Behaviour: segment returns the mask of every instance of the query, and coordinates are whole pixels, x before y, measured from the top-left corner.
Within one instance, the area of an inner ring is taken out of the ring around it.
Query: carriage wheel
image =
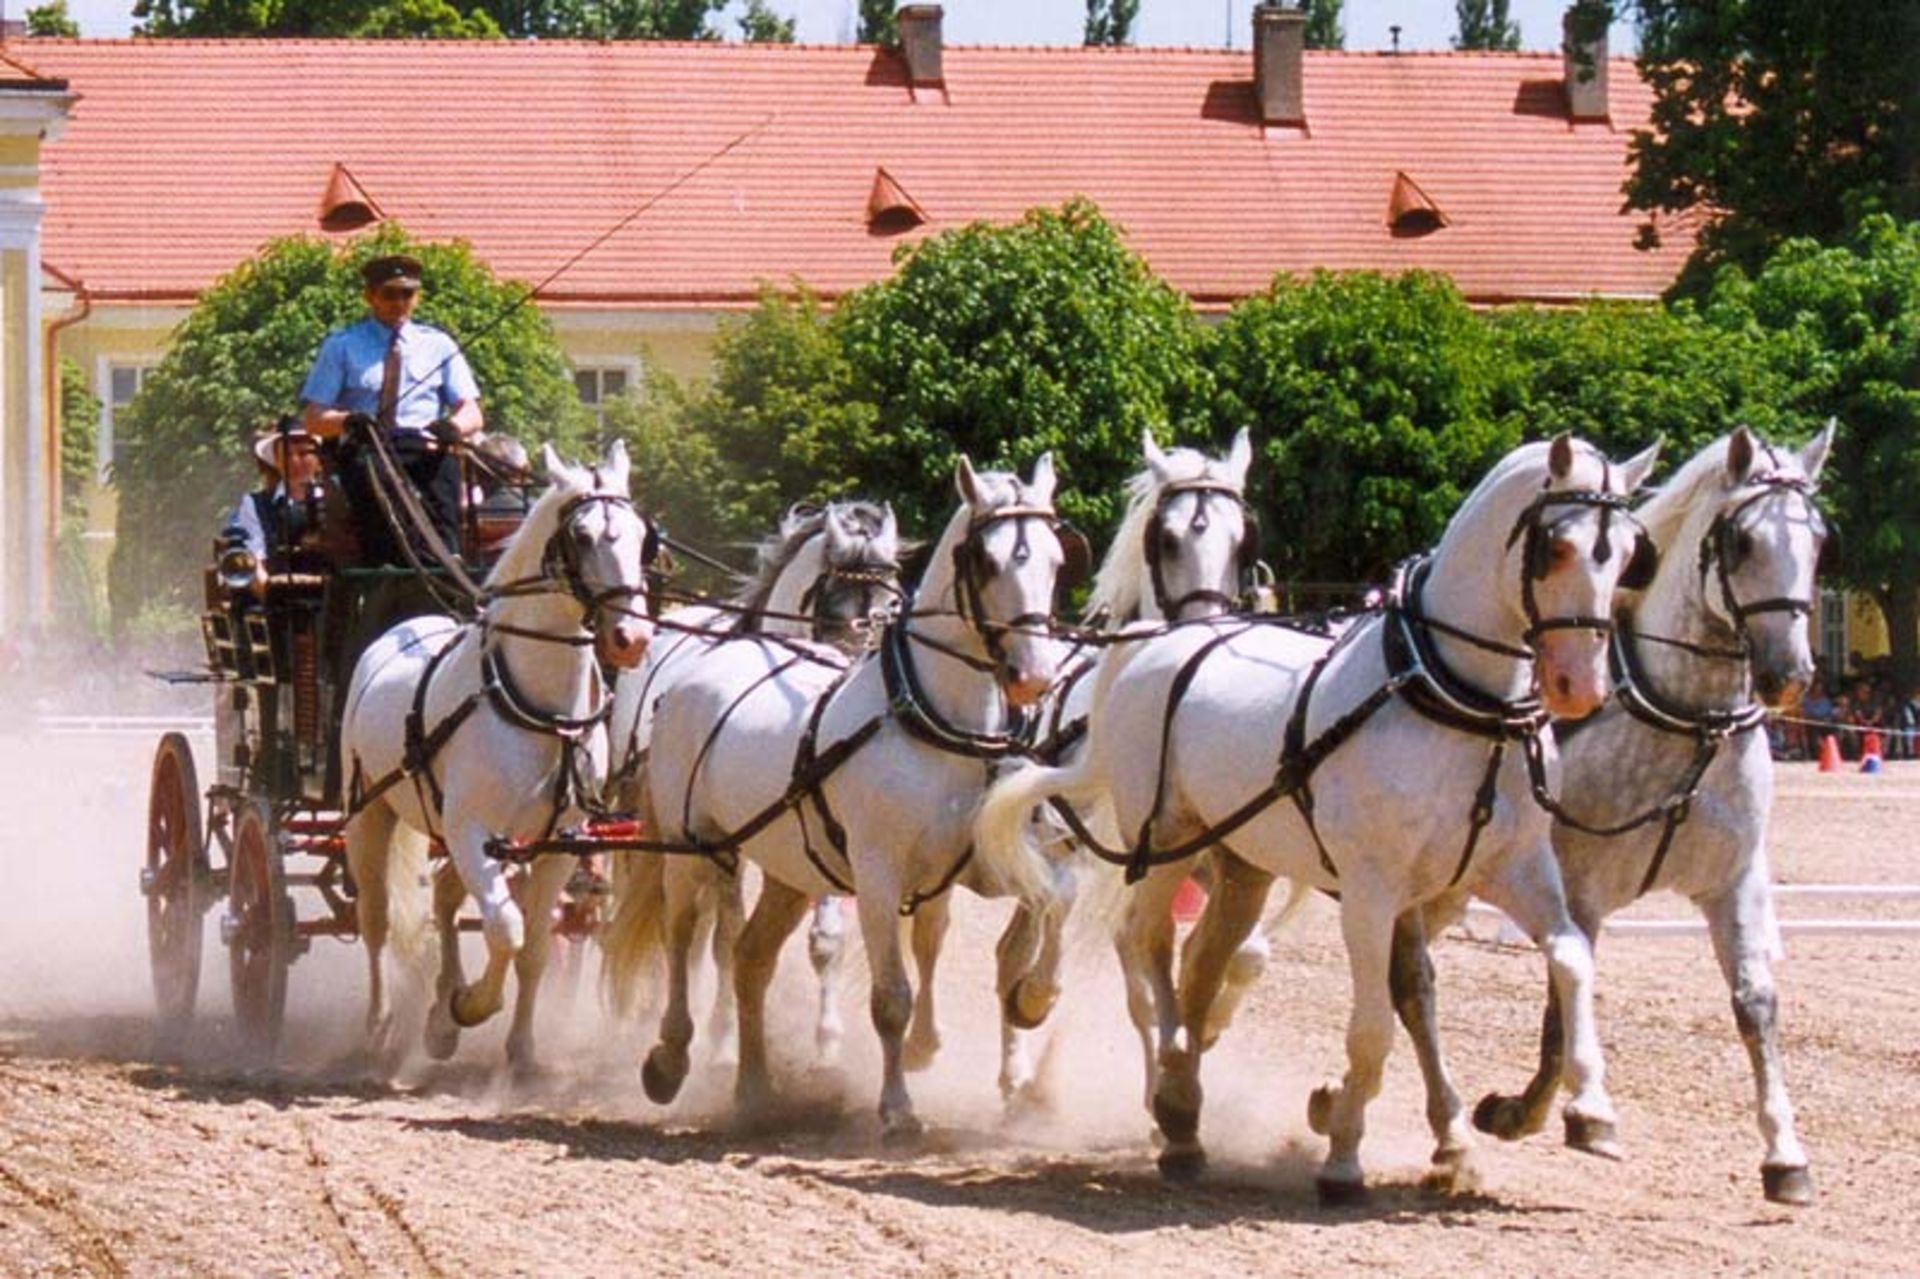
[[[283,1022],[288,970],[292,957],[293,907],[285,885],[283,853],[269,805],[257,799],[241,808],[235,830],[229,879],[229,909],[224,931],[229,949],[230,973],[235,1018],[246,1052],[267,1061],[277,1048]]]
[[[202,950],[202,919],[205,908],[204,852],[199,789],[191,750],[183,734],[169,732],[160,742],[151,771],[147,841],[142,887],[146,899],[150,966],[160,1028],[164,1037],[182,1032],[191,1020],[197,996]]]

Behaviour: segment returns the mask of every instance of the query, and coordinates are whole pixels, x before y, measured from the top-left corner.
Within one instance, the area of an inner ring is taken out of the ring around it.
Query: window
[[[1849,650],[1847,595],[1841,590],[1823,588],[1820,592],[1819,633],[1820,657],[1825,668],[1835,680],[1847,673]]]
[[[582,403],[593,413],[598,427],[604,428],[607,405],[614,399],[629,393],[637,381],[637,367],[626,364],[612,365],[576,365],[574,376],[576,390]]]
[[[124,363],[102,363],[103,372],[96,385],[100,387],[102,404],[96,451],[97,479],[103,485],[111,482],[117,460],[114,420],[133,400],[153,370],[153,365]]]

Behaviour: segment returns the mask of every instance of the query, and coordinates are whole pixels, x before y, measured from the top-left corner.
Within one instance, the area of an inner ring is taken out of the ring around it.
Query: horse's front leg
[[[1558,989],[1549,975],[1541,1026],[1538,1063],[1534,1074],[1519,1094],[1487,1093],[1473,1110],[1474,1127],[1507,1142],[1540,1132],[1546,1124],[1560,1090],[1565,1065],[1566,1033]],[[1598,909],[1574,895],[1567,905],[1576,925],[1587,938],[1597,960],[1597,945],[1604,920]]]
[[[442,1061],[450,1059],[457,1049],[461,1027],[452,1014],[453,998],[465,982],[460,944],[458,912],[467,898],[466,888],[451,861],[443,861],[435,868],[432,879],[434,916],[436,924],[439,960],[435,991],[425,1030],[425,1047],[432,1060]]]
[[[1730,989],[1735,1020],[1754,1072],[1759,1125],[1767,1147],[1762,1167],[1764,1193],[1769,1200],[1790,1205],[1812,1204],[1814,1191],[1806,1154],[1796,1135],[1794,1112],[1787,1093],[1777,1031],[1778,1002],[1768,954],[1773,932],[1770,896],[1764,859],[1754,859],[1740,880],[1720,896],[1700,902],[1708,921],[1714,948]]]
[[[911,1022],[905,1043],[904,1068],[909,1072],[930,1068],[942,1044],[935,998],[935,972],[950,924],[951,896],[949,891],[921,904],[912,916],[911,925],[912,949],[919,983],[915,996]]]
[[[1384,1063],[1393,1043],[1394,1011],[1390,979],[1395,919],[1399,912],[1396,895],[1389,887],[1343,863],[1340,905],[1342,936],[1348,953],[1352,998],[1347,1034],[1347,1071],[1339,1087],[1317,1087],[1309,1098],[1309,1126],[1329,1136],[1329,1153],[1315,1182],[1322,1202],[1332,1204],[1351,1202],[1365,1196],[1364,1176],[1358,1151],[1365,1131],[1365,1109],[1379,1090]]]
[[[1457,1091],[1452,1083],[1440,1045],[1436,1013],[1434,971],[1429,952],[1426,912],[1417,908],[1403,913],[1394,923],[1389,973],[1390,991],[1394,1007],[1413,1044],[1425,1086],[1427,1118],[1436,1143],[1432,1156],[1434,1184],[1452,1188],[1467,1174],[1471,1150],[1471,1136]]]
[[[1558,864],[1545,837],[1534,848],[1519,852],[1475,887],[1477,894],[1506,913],[1544,952],[1563,1021],[1564,1063],[1561,1080],[1571,1095],[1563,1111],[1567,1145],[1609,1158],[1619,1158],[1616,1114],[1604,1087],[1604,1062],[1594,1010],[1594,962],[1591,941],[1567,910]]]
[[[506,976],[511,963],[526,943],[525,914],[515,900],[504,864],[485,853],[491,832],[474,821],[450,822],[444,838],[462,882],[479,907],[482,919],[482,933],[488,949],[487,965],[474,984],[456,986],[448,1002],[449,1013],[458,1027],[471,1028],[489,1019],[503,1007]],[[463,811],[450,794],[446,810],[451,813]]]
[[[529,1077],[537,1071],[534,1042],[534,1024],[536,1008],[550,949],[558,900],[575,867],[575,859],[567,856],[552,855],[536,858],[529,868],[523,899],[528,921],[528,937],[515,962],[517,984],[514,1014],[506,1045],[508,1063],[516,1076]]]
[[[644,1061],[641,1079],[648,1097],[657,1104],[667,1104],[676,1097],[689,1069],[689,1051],[694,1032],[689,995],[689,973],[694,936],[699,922],[700,872],[709,867],[687,865],[693,859],[670,857],[664,871],[662,912],[668,974],[668,1000],[660,1022],[659,1039]]]
[[[1160,1053],[1171,1044],[1180,1024],[1173,972],[1174,932],[1172,901],[1190,868],[1184,863],[1156,868],[1128,890],[1113,941],[1121,969],[1129,1016],[1139,1038],[1143,1056],[1146,1107],[1151,1115],[1158,1084]]]
[[[905,1079],[905,1037],[913,1010],[914,992],[907,974],[901,943],[901,922],[897,906],[902,892],[889,862],[878,854],[855,859],[858,891],[855,899],[870,971],[870,1014],[883,1051],[883,1080],[879,1108],[883,1140],[892,1142],[915,1137],[923,1127],[914,1112]]]
[[[1263,914],[1273,875],[1228,854],[1218,859],[1215,889],[1183,952],[1178,991],[1180,1027],[1160,1056],[1160,1077],[1153,1099],[1153,1114],[1167,1143],[1158,1162],[1164,1176],[1179,1178],[1196,1175],[1206,1161],[1197,1133],[1203,1096],[1199,1075],[1207,1025],[1231,960]]]
[[[837,977],[844,961],[846,926],[840,898],[831,895],[820,898],[814,908],[808,936],[808,954],[818,985],[818,1004],[815,1034],[816,1050],[821,1061],[830,1063],[837,1060],[844,1037],[844,1026],[837,996]]]
[[[773,1098],[766,1042],[765,1009],[766,996],[782,946],[807,912],[807,896],[770,876],[765,876],[759,898],[741,933],[733,967],[734,988],[738,1009],[739,1042],[736,1105],[746,1114],[765,1108]]]

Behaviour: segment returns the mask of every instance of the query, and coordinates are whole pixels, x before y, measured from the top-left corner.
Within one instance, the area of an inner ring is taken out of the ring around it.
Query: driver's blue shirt
[[[461,402],[479,399],[479,389],[468,364],[453,337],[435,327],[409,320],[400,327],[401,388],[395,411],[395,433],[420,435],[434,420],[449,415]],[[371,317],[328,335],[301,390],[302,401],[328,408],[378,417],[385,363],[393,330]]]

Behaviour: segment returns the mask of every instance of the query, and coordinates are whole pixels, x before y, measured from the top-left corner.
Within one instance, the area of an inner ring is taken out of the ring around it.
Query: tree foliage
[[[1302,7],[1306,13],[1304,40],[1305,48],[1319,50],[1336,50],[1345,48],[1345,35],[1342,12],[1344,0],[1303,0]]]
[[[895,0],[859,0],[856,43],[895,46],[899,41]]]
[[[134,0],[135,33],[149,36],[408,37],[443,38],[546,38],[716,40],[720,33],[709,24],[726,6],[726,0]],[[748,40],[790,42],[794,22],[778,17],[763,0],[749,0],[739,23]]]
[[[1920,216],[1920,4],[1913,0],[1866,0],[1839,6],[1819,0],[1634,0],[1639,30],[1639,68],[1655,92],[1650,131],[1636,132],[1631,144],[1633,171],[1626,188],[1629,207],[1656,214],[1697,213],[1707,216],[1696,267],[1683,282],[1690,291],[1705,287],[1716,264],[1729,260],[1754,271],[1783,239],[1806,236],[1835,243],[1866,213],[1881,209],[1908,218]],[[1651,220],[1642,238],[1658,241]]]
[[[31,37],[57,37],[78,38],[81,33],[77,21],[70,15],[67,0],[50,0],[46,3],[26,10],[25,18],[27,34]]]
[[[1920,507],[1910,486],[1920,473],[1920,224],[1873,214],[1847,244],[1829,247],[1807,238],[1790,240],[1753,276],[1732,266],[1721,270],[1702,309],[1709,321],[1733,332],[1761,332],[1774,339],[1773,358],[1791,384],[1783,401],[1805,434],[1831,415],[1841,426],[1825,479],[1824,505],[1837,528],[1841,577],[1876,598],[1888,622],[1896,678],[1904,693],[1920,685]]]
[[[94,480],[98,463],[96,455],[97,429],[102,407],[101,401],[88,388],[85,374],[79,364],[69,358],[63,358],[59,364],[60,418],[60,478],[62,515],[69,519],[84,516],[84,495]]]
[[[1465,494],[1495,460],[1521,438],[1516,417],[1498,415],[1502,380],[1493,336],[1446,278],[1418,272],[1392,278],[1370,273],[1338,275],[1323,272],[1302,283],[1281,276],[1266,293],[1239,303],[1211,337],[1209,360],[1217,387],[1213,412],[1216,433],[1251,424],[1264,454],[1249,482],[1253,500],[1269,532],[1266,550],[1283,578],[1350,582],[1380,580],[1398,559],[1435,541]]]
[[[782,17],[771,9],[764,0],[747,0],[747,5],[738,20],[743,39],[750,43],[794,43],[797,19]]]
[[[1084,44],[1090,46],[1119,46],[1130,43],[1132,26],[1138,14],[1139,0],[1086,0],[1086,16],[1084,30]]]
[[[1518,24],[1509,19],[1509,0],[1455,0],[1457,31],[1451,45],[1458,50],[1514,51],[1519,49],[1521,37]]]
[[[110,577],[116,625],[125,626],[146,604],[189,599],[220,517],[249,483],[253,468],[249,443],[254,432],[297,410],[300,386],[326,333],[365,315],[358,268],[368,258],[405,249],[422,259],[426,289],[415,318],[441,327],[460,340],[480,384],[489,430],[517,435],[529,443],[551,438],[577,444],[589,424],[547,320],[525,301],[525,286],[497,281],[464,244],[416,244],[390,225],[338,251],[317,238],[292,238],[273,243],[210,287],[174,334],[169,351],[116,424],[122,447],[118,471],[119,525]]]
[[[1056,210],[1035,209],[1010,226],[973,224],[902,251],[895,277],[846,297],[834,320],[851,373],[850,396],[873,406],[874,422],[844,439],[822,441],[820,457],[834,458],[865,494],[892,497],[907,529],[933,529],[952,511],[952,467],[957,454],[966,453],[979,465],[1026,468],[1044,451],[1052,450],[1062,473],[1062,511],[1094,531],[1118,519],[1122,480],[1138,468],[1141,431],[1198,427],[1206,390],[1206,376],[1197,363],[1198,331],[1186,299],[1157,279],[1091,204],[1077,199]]]

